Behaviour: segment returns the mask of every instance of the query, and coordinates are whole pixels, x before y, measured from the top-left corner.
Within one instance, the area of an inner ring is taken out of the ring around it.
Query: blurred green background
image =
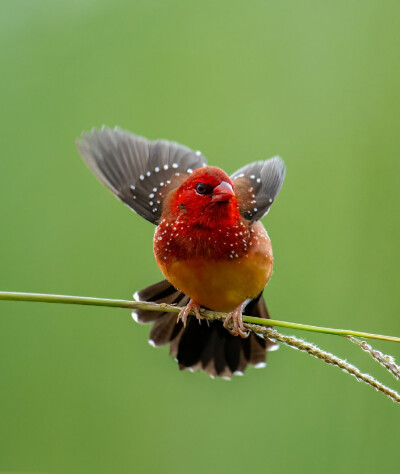
[[[153,227],[116,200],[86,169],[73,143],[80,132],[102,124],[117,125],[150,138],[170,138],[202,151],[212,163],[231,172],[249,162],[281,154],[288,168],[286,183],[265,222],[275,249],[275,273],[265,293],[271,313],[276,319],[399,335],[400,193],[400,3],[396,1],[208,1],[36,1],[4,0],[0,1],[0,213],[0,289],[123,298],[161,278],[152,255]],[[147,344],[149,327],[135,324],[126,310],[0,301],[0,471],[147,473],[259,472],[398,473],[399,406],[340,371],[284,346],[270,356],[266,370],[247,369],[246,376],[229,381],[209,379],[205,374],[180,372],[165,348],[155,350]],[[396,388],[396,382],[350,342],[331,336],[297,333],[356,364]],[[400,347],[393,343],[375,343],[376,347],[400,359]]]

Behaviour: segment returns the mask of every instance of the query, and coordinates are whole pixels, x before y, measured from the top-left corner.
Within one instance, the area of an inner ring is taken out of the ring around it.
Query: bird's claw
[[[243,324],[242,317],[242,306],[240,306],[228,314],[223,324],[224,328],[225,328],[234,336],[239,336],[243,338],[247,338],[251,332],[249,331],[246,332]],[[230,319],[234,323],[232,329],[229,325]]]
[[[200,306],[195,301],[191,300],[190,300],[188,304],[184,307],[183,307],[179,313],[177,318],[177,322],[182,321],[184,327],[186,326],[187,318],[190,312],[193,310],[197,319],[200,323],[201,319],[205,319],[201,316],[200,311]]]

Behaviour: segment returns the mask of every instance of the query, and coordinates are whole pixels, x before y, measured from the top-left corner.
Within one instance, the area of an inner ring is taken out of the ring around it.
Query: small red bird
[[[230,377],[234,374],[241,374],[249,363],[257,367],[265,366],[266,351],[274,348],[275,344],[254,334],[246,335],[242,320],[243,309],[248,315],[269,318],[262,292],[272,273],[273,259],[271,243],[265,228],[259,220],[266,214],[282,186],[286,169],[281,158],[277,157],[249,164],[229,176],[218,167],[208,166],[203,155],[179,144],[163,140],[151,141],[122,130],[103,127],[84,134],[77,142],[80,153],[90,169],[118,198],[140,215],[157,226],[153,244],[156,261],[166,279],[135,294],[136,298],[142,301],[163,302],[183,307],[178,316],[168,313],[139,310],[132,313],[135,320],[143,323],[154,322],[149,341],[154,346],[170,343],[170,353],[176,357],[181,369],[204,370],[212,376]],[[229,313],[224,323],[201,320],[200,307]],[[189,315],[191,309],[195,312],[196,318]],[[232,328],[227,324],[232,320]]]

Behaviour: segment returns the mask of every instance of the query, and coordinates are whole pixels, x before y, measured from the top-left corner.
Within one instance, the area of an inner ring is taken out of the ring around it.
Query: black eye
[[[197,193],[202,195],[206,194],[210,194],[211,192],[211,188],[204,183],[202,182],[197,183],[197,184],[195,189]]]

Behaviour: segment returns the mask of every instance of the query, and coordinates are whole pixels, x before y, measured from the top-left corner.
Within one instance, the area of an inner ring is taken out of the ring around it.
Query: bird
[[[138,301],[174,304],[181,309],[178,315],[161,311],[135,310],[132,315],[138,323],[153,323],[148,341],[152,346],[170,345],[170,354],[177,360],[180,369],[206,372],[212,377],[230,378],[234,375],[242,375],[247,366],[265,367],[267,351],[277,349],[277,344],[266,337],[245,330],[242,319],[243,312],[250,316],[270,318],[263,296],[263,291],[271,276],[273,267],[273,256],[270,238],[260,219],[267,214],[282,186],[285,175],[284,161],[278,156],[248,164],[230,175],[217,166],[209,166],[203,154],[178,143],[166,140],[150,140],[117,127],[113,128],[103,127],[83,133],[77,141],[77,147],[85,163],[98,179],[118,198],[140,216],[156,226],[153,242],[153,250],[157,264],[165,279],[135,293],[134,298]],[[201,314],[202,309],[224,312],[228,314],[224,322],[205,320]]]

